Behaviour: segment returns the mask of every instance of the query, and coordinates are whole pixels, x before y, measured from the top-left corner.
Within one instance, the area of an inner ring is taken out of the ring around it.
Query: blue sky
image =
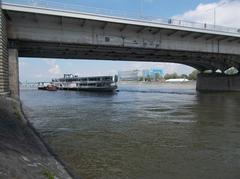
[[[148,16],[167,17],[165,18],[171,17],[177,14],[181,14],[189,10],[194,8],[201,3],[206,4],[211,3],[217,1],[209,0],[158,0],[73,0],[67,2],[71,3],[70,2],[87,6],[102,8],[107,9],[118,10],[128,12],[132,12],[139,13],[142,2],[142,10],[144,15]],[[65,3],[67,1],[61,0],[57,1]]]
[[[45,81],[62,76],[65,73],[69,73],[78,74],[82,76],[87,75],[104,75],[113,74],[120,70],[127,70],[142,69],[154,67],[159,67],[163,69],[165,73],[169,73],[175,71],[179,73],[190,73],[193,69],[187,66],[164,63],[151,63],[106,61],[84,60],[43,59],[24,58],[20,58],[20,64],[19,62],[20,72],[20,81]],[[75,0],[69,1],[59,0],[54,2],[56,2],[76,4],[93,7],[108,9],[137,14],[140,14],[141,11],[144,16],[152,16],[164,18],[176,17],[186,19],[202,21],[211,19],[212,12],[210,10],[209,14],[205,14],[199,11],[199,8],[204,8],[208,9],[216,6],[222,1],[204,0],[132,0]]]

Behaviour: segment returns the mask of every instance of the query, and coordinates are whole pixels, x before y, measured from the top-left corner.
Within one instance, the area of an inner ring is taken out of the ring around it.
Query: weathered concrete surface
[[[10,94],[12,98],[19,99],[19,73],[18,56],[18,50],[16,49],[9,49],[8,52],[9,71],[9,84]]]
[[[95,14],[87,14],[79,12],[71,12],[33,7],[25,7],[14,4],[3,4],[2,8],[7,18],[7,35],[9,48],[17,48],[19,51],[19,57],[65,58],[66,59],[90,59],[111,60],[165,62],[169,62],[185,64],[194,67],[200,71],[211,70],[215,71],[218,69],[224,71],[232,67],[239,69],[240,63],[240,42],[240,33],[229,33],[203,29],[195,28],[186,28],[175,25],[164,25],[160,23],[155,23],[151,21],[145,22],[119,18],[115,17],[108,17]]]
[[[199,74],[197,79],[197,83],[196,88],[198,91],[240,91],[240,75],[233,75],[215,74]]]
[[[48,178],[47,175],[49,176],[53,175],[58,178],[65,179],[70,179],[71,177],[61,164],[50,154],[45,146],[40,139],[31,128],[28,123],[24,118],[21,112],[19,105],[21,105],[17,101],[7,98],[0,97],[0,178],[9,179],[17,178],[32,179],[41,179]]]
[[[0,6],[0,94],[5,94],[9,92],[8,75],[8,59],[7,42],[8,44],[7,35],[6,19],[1,9],[1,4]]]
[[[2,38],[0,42],[0,49],[2,48],[4,53],[0,54],[0,71],[2,69],[2,73],[0,72],[0,93],[9,91],[8,78],[8,56],[6,48],[18,49],[19,57],[61,58],[68,59],[87,59],[137,61],[160,62],[168,62],[184,64],[191,66],[201,71],[211,70],[214,71],[219,70],[224,71],[232,67],[240,70],[240,33],[224,32],[204,29],[185,27],[172,24],[165,25],[158,23],[132,20],[78,12],[68,12],[57,9],[49,9],[38,7],[21,6],[14,4],[3,4],[0,6],[1,14],[0,34]],[[18,87],[10,84],[11,91],[13,96],[18,93]],[[198,88],[206,86],[205,82],[201,82]],[[215,89],[213,85],[209,90]],[[231,88],[235,89],[234,84]],[[18,78],[15,76],[14,80]]]

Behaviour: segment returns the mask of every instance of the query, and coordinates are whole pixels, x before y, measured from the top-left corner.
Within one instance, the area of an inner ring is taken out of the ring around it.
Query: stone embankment
[[[49,151],[46,146],[26,119],[23,114],[20,106],[20,102],[14,100],[10,98],[0,97],[0,179],[38,179],[52,179],[50,178],[68,179],[72,178],[63,166]]]

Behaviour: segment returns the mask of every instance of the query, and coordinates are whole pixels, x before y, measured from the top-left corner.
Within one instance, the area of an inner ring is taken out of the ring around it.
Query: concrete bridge
[[[0,94],[6,94],[10,93],[13,97],[18,97],[19,93],[18,66],[18,57],[41,57],[48,58],[113,60],[134,61],[165,62],[170,62],[183,64],[191,66],[202,72],[209,70],[213,71],[220,70],[223,72],[232,67],[240,70],[240,29],[203,24],[171,19],[167,20],[158,19],[150,20],[150,19],[123,17],[100,13],[91,13],[84,10],[80,12],[78,8],[74,6],[68,9],[60,6],[38,3],[29,3],[23,0],[21,4],[13,4],[10,0],[6,0],[1,3],[0,16]],[[222,74],[202,74],[198,76],[197,90],[209,90],[240,91],[240,75],[229,76]]]

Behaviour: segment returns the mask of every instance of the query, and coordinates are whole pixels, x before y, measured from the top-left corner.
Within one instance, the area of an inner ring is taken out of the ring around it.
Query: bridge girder
[[[169,51],[162,49],[153,49],[131,48],[125,47],[103,46],[97,46],[77,44],[67,44],[39,42],[9,40],[9,48],[17,48],[19,51],[19,57],[33,57],[56,58],[79,59],[87,59],[110,60],[133,61],[143,61],[160,62],[179,63],[191,66],[201,71],[208,70],[212,70],[214,71],[218,69],[224,71],[229,68],[232,67],[239,69],[239,64],[237,61],[238,57],[236,56],[229,57],[228,55],[224,56],[205,53],[183,52]]]

